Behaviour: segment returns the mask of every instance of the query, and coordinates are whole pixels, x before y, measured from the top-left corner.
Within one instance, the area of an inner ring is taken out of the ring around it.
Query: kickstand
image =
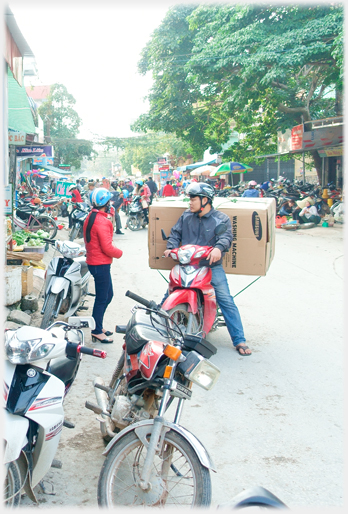
[[[43,480],[41,481],[40,481],[38,485],[39,485],[43,493],[49,495],[56,495],[56,492],[55,494],[53,483],[47,480]],[[44,483],[46,483],[50,484],[51,488],[51,492],[48,492]]]

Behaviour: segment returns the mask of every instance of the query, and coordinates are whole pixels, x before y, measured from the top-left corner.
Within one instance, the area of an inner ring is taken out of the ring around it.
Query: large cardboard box
[[[233,240],[230,250],[224,255],[223,266],[226,273],[231,274],[265,276],[274,257],[275,247],[275,221],[276,209],[275,200],[271,198],[238,198],[215,198],[213,204],[214,208],[223,212],[228,215],[231,221],[233,234]],[[152,203],[149,209],[149,227],[148,232],[149,266],[153,269],[168,270],[172,268],[175,262],[170,258],[162,258],[166,245],[162,238],[161,229],[163,229],[168,237],[172,227],[188,207],[188,203],[183,200],[168,199]]]

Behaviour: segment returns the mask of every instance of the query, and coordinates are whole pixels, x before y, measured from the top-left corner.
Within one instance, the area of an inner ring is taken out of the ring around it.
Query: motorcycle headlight
[[[7,359],[14,364],[25,364],[45,358],[53,348],[55,344],[47,343],[43,343],[41,338],[30,340],[19,340],[16,333],[12,334],[5,334],[5,350]]]
[[[214,386],[218,379],[220,374],[220,370],[216,366],[200,355],[197,352],[193,351],[186,355],[186,360],[178,365],[178,369],[182,372],[187,379],[207,390],[210,390]]]
[[[181,264],[187,264],[190,262],[195,250],[194,247],[190,247],[192,248],[185,248],[184,250],[180,248],[178,251],[178,257]]]

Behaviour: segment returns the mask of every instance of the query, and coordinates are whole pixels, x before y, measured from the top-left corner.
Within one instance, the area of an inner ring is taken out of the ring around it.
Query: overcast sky
[[[36,1],[10,0],[9,5],[21,31],[36,58],[40,83],[45,86],[58,82],[64,84],[76,100],[75,108],[82,120],[80,136],[87,138],[94,134],[102,136],[127,137],[131,135],[130,124],[142,113],[147,111],[147,104],[143,99],[151,85],[151,76],[142,77],[136,72],[141,51],[148,41],[155,28],[161,23],[170,5],[176,3],[163,0],[154,2],[130,0],[81,2],[81,0],[59,1]]]

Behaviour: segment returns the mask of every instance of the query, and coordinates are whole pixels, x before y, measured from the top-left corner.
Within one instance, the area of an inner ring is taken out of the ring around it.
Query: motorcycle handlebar
[[[97,349],[92,348],[88,348],[84,346],[78,345],[77,348],[77,353],[82,353],[96,357],[104,359],[106,358],[107,354],[105,351]]]
[[[149,301],[128,290],[125,294],[125,296],[129,297],[135,301],[141,304],[150,309],[156,310],[157,308],[157,304],[153,301]]]

